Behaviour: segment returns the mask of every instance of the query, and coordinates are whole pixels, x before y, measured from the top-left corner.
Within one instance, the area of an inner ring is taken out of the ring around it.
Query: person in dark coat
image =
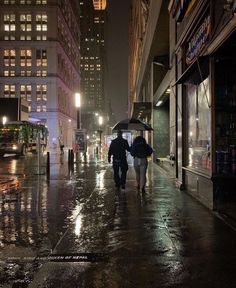
[[[130,147],[127,140],[122,137],[122,131],[118,131],[117,136],[111,143],[109,148],[108,155],[108,162],[111,163],[111,156],[112,158],[113,167],[114,175],[114,181],[117,188],[120,188],[125,189],[127,170],[128,172],[128,166],[126,154],[126,151],[130,151]]]
[[[150,145],[147,144],[145,138],[141,136],[137,136],[134,140],[132,145],[131,148],[131,154],[134,158],[134,167],[136,175],[137,186],[138,190],[141,188],[142,192],[145,192],[146,178],[146,173],[148,165],[148,162],[147,157],[152,156],[150,155],[154,152]]]

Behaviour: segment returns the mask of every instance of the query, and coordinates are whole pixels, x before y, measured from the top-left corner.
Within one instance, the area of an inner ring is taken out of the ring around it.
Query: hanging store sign
[[[186,62],[188,65],[191,64],[200,53],[205,45],[209,37],[210,31],[210,16],[208,15],[204,20],[200,27],[199,27],[197,31],[194,35],[190,40],[187,46],[186,55]]]

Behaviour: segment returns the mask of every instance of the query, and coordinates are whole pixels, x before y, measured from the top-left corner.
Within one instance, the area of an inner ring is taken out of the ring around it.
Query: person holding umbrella
[[[150,155],[154,152],[150,145],[147,144],[145,138],[141,136],[137,136],[134,140],[132,145],[131,148],[131,154],[134,158],[134,167],[136,175],[137,186],[138,190],[141,188],[142,192],[145,192],[146,178],[146,173],[148,165],[148,162],[147,157],[152,156]]]
[[[122,137],[122,132],[120,129],[117,133],[117,138],[116,138],[111,142],[108,153],[108,162],[111,163],[111,158],[112,156],[112,160],[114,175],[114,181],[117,188],[120,188],[125,189],[127,170],[128,172],[128,165],[126,155],[126,151],[130,152],[130,147],[127,140]]]

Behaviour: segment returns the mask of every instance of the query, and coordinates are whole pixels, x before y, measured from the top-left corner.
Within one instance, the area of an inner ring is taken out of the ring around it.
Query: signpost
[[[77,129],[75,132],[74,150],[76,152],[81,152],[86,153],[87,148],[87,144],[86,131],[85,129]]]

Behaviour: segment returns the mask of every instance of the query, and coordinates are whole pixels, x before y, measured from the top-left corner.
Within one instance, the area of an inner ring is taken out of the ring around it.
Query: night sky
[[[128,22],[130,10],[130,0],[109,0],[108,7],[108,23],[107,40],[107,67],[108,73],[107,80],[107,92],[110,97],[111,101],[111,105],[117,121],[127,118],[127,113],[128,105],[127,107],[128,89]]]

